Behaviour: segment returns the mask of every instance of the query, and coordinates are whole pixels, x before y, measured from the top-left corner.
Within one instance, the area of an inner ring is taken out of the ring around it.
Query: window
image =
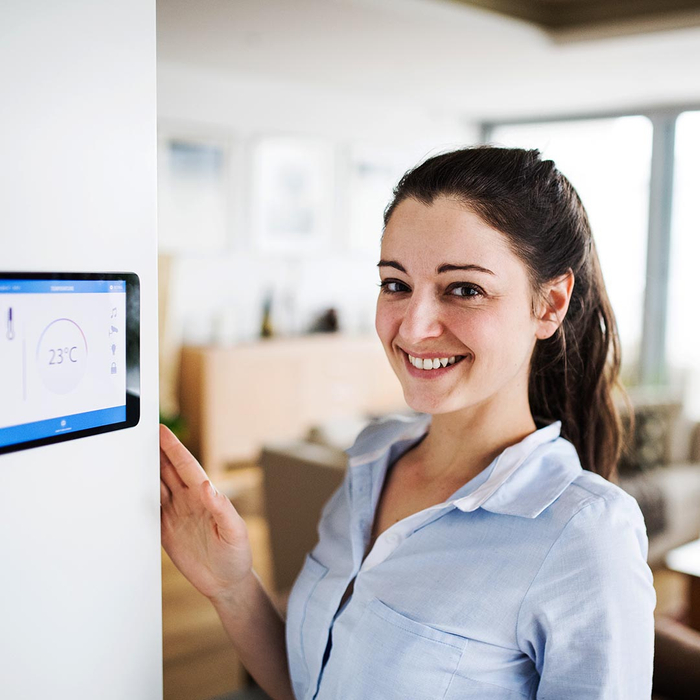
[[[700,298],[697,282],[700,264],[700,211],[697,206],[700,193],[700,111],[681,113],[676,124],[674,188],[668,313],[667,322],[667,356],[671,369],[680,379],[686,391],[686,406],[688,414],[700,420],[700,313],[698,309]]]

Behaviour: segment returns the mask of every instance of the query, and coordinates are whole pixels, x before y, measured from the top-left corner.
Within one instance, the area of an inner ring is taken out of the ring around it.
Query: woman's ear
[[[545,339],[552,336],[563,321],[568,309],[575,281],[573,272],[570,268],[567,273],[547,283],[544,288],[537,320],[537,330],[536,335],[538,339]]]

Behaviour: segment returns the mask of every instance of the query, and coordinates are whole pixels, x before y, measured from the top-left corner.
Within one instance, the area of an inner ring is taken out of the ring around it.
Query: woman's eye
[[[407,285],[397,280],[384,280],[380,282],[381,291],[387,293],[398,293],[403,292],[408,290]]]
[[[475,285],[469,284],[457,284],[459,285],[454,285],[449,289],[449,293],[455,296],[462,297],[472,297],[483,296],[483,291]]]

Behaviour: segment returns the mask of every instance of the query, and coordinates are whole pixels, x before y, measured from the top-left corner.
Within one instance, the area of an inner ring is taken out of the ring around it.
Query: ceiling
[[[592,34],[599,32],[624,34],[639,31],[648,31],[661,28],[683,27],[700,23],[700,0],[626,0],[622,1],[596,0],[453,0],[466,5],[476,6],[512,17],[528,21],[555,34],[573,36],[576,31]]]
[[[456,111],[473,120],[579,113],[651,105],[700,102],[700,27],[688,27],[624,36],[601,36],[583,41],[561,41],[537,25],[455,0],[196,0],[157,0],[158,65],[176,67],[233,80],[255,80],[325,91],[422,104],[436,110]],[[568,0],[508,3],[514,5],[570,6],[641,5],[641,0],[623,3]]]

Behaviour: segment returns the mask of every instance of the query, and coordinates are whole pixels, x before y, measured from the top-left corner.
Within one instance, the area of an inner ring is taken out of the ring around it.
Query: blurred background
[[[660,609],[695,626],[700,614],[688,601],[697,583],[676,548],[700,536],[700,298],[695,279],[700,247],[700,1],[497,0],[158,0],[158,161],[159,183],[161,411],[249,521],[260,575],[279,596],[280,606],[305,553],[313,544],[318,509],[342,476],[342,452],[369,417],[406,408],[373,330],[382,212],[404,170],[440,151],[484,142],[538,148],[570,178],[589,212],[623,347],[623,378],[633,400],[636,427],[620,467],[620,484],[638,498],[646,517]],[[212,612],[164,558],[165,699],[222,697],[248,684]]]

